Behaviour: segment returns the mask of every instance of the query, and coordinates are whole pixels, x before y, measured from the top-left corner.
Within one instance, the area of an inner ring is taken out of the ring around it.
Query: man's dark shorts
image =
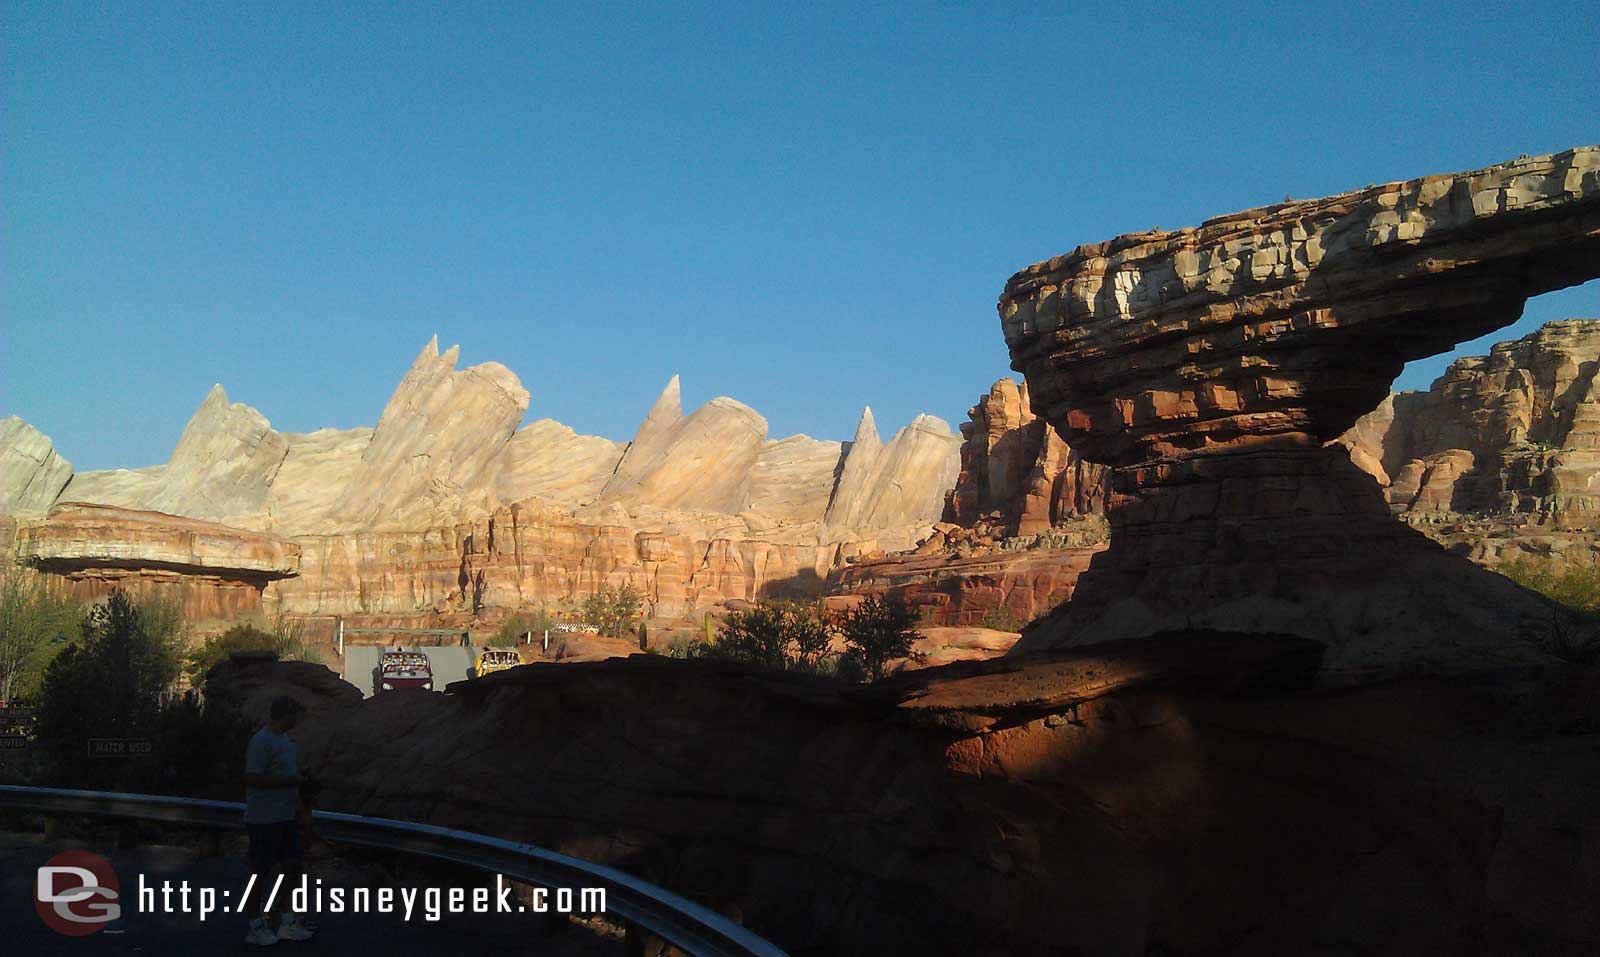
[[[254,871],[264,872],[280,869],[290,860],[299,855],[299,830],[297,820],[265,823],[246,823],[249,842],[249,858]]]

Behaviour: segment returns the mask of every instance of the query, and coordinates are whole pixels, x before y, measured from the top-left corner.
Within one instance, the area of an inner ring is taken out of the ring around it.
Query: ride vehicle
[[[379,671],[379,691],[391,691],[406,688],[419,688],[426,691],[433,691],[433,676],[429,659],[424,652],[396,650],[384,652],[380,658]]]
[[[474,677],[482,677],[493,672],[507,670],[522,664],[522,659],[518,652],[512,649],[500,649],[486,648],[477,658],[474,665]]]

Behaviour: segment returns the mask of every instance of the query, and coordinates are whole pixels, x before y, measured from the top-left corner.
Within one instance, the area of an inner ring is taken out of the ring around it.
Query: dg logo
[[[37,871],[34,896],[36,910],[45,924],[60,934],[71,936],[85,936],[97,932],[121,915],[119,881],[109,862],[101,856],[82,850],[68,850],[56,855]]]

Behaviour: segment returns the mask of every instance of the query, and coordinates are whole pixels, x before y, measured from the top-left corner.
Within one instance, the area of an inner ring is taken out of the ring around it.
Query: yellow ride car
[[[474,667],[474,677],[480,677],[498,671],[506,670],[522,664],[521,656],[514,650],[506,649],[486,649],[477,657]]]

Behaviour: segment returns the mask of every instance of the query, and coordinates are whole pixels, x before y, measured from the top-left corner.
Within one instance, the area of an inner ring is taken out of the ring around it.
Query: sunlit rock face
[[[300,547],[274,535],[166,514],[71,502],[53,509],[45,519],[21,525],[16,531],[15,557],[22,565],[49,576],[69,594],[82,599],[99,599],[118,587],[136,595],[154,594],[179,600],[187,618],[196,623],[223,621],[263,612],[262,594],[269,584],[299,574]]]
[[[1527,297],[1600,276],[1600,149],[1587,147],[1464,173],[1431,177],[1222,216],[1196,228],[1125,235],[1025,269],[1008,282],[998,308],[1013,367],[1026,375],[1032,405],[1088,460],[1112,466],[1111,548],[1082,576],[1070,607],[1026,633],[1018,649],[1093,642],[1190,625],[1302,634],[1331,644],[1330,673],[1367,674],[1417,667],[1445,670],[1542,661],[1533,641],[1517,638],[1553,616],[1548,603],[1449,555],[1394,520],[1376,482],[1339,447],[1323,447],[1383,401],[1404,362],[1443,351],[1516,320]]]
[[[474,615],[579,602],[602,587],[630,585],[645,593],[651,613],[671,617],[731,599],[817,596],[831,571],[857,556],[912,547],[938,520],[958,467],[959,441],[937,417],[920,416],[884,444],[866,412],[855,443],[821,441],[802,435],[769,439],[765,418],[732,398],[718,397],[685,415],[674,376],[629,444],[581,434],[548,418],[518,429],[532,399],[513,372],[493,361],[458,369],[458,348],[440,352],[435,339],[419,353],[373,427],[279,434],[258,411],[214,388],[187,425],[169,461],[156,467],[74,474],[47,439],[18,419],[0,430],[1,506],[12,528],[38,521],[53,503],[77,501],[224,523],[241,536],[263,533],[293,540],[304,555],[300,576],[268,585],[264,598],[274,609],[296,614]],[[204,601],[193,612],[211,614]]]
[[[1527,516],[1557,527],[1585,528],[1600,520],[1600,422],[1600,319],[1553,321],[1526,337],[1494,345],[1489,355],[1458,359],[1426,392],[1398,394],[1362,419],[1340,441],[1352,449],[1352,456],[1379,479],[1391,509],[1399,514],[1444,513]]]
[[[0,420],[0,511],[18,515],[44,514],[72,476],[72,464],[56,452],[49,438],[18,417],[13,416]]]

